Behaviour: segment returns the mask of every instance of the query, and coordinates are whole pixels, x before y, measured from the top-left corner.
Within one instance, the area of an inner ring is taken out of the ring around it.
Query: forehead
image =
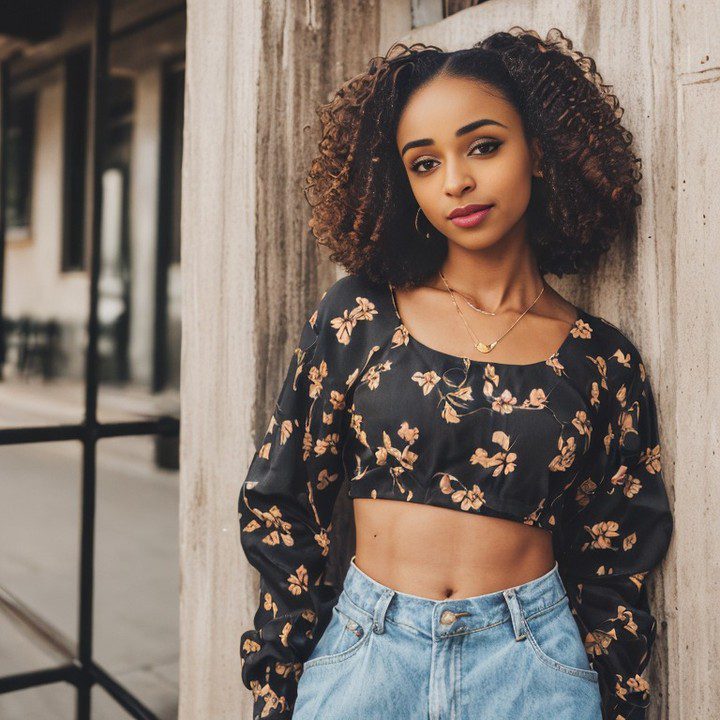
[[[431,137],[437,142],[455,140],[455,130],[479,118],[489,118],[501,122],[511,130],[519,128],[520,118],[513,105],[503,97],[495,87],[479,81],[465,78],[437,77],[414,92],[409,99],[399,119],[397,130],[397,140],[399,144],[415,139]],[[498,126],[488,126],[489,131],[499,130]]]

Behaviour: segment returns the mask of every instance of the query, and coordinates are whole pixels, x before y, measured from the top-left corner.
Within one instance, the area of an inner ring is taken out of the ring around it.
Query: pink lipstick
[[[465,228],[470,228],[479,224],[485,217],[493,206],[491,205],[470,205],[455,210],[450,214],[449,219],[457,226]]]

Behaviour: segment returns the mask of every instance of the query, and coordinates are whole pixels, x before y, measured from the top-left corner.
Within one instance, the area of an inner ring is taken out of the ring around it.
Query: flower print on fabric
[[[340,591],[325,582],[332,512],[341,487],[352,498],[379,498],[446,507],[462,512],[503,518],[551,530],[555,555],[591,665],[599,674],[604,720],[644,719],[651,689],[641,675],[648,662],[657,630],[644,583],[666,553],[674,524],[664,486],[656,411],[649,377],[636,346],[613,324],[581,309],[561,346],[545,361],[522,365],[480,361],[437,351],[413,339],[400,318],[391,285],[376,285],[358,276],[347,276],[331,285],[302,329],[265,434],[243,479],[238,504],[242,548],[260,576],[260,595],[253,626],[241,636],[242,681],[254,694],[256,718],[290,718],[303,665],[326,627]]]

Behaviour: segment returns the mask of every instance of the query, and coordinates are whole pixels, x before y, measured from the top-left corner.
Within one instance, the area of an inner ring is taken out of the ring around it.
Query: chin
[[[448,238],[449,242],[470,251],[484,250],[489,248],[501,241],[502,237],[473,237],[466,235],[465,237],[457,239],[450,237]]]

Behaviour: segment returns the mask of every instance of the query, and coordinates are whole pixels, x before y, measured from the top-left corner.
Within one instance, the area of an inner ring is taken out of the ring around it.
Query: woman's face
[[[411,96],[399,120],[396,142],[414,195],[423,213],[436,229],[452,241],[469,250],[488,248],[519,229],[524,234],[524,219],[531,192],[531,176],[539,171],[539,149],[536,143],[528,144],[518,112],[493,87],[465,78],[437,77]],[[486,213],[467,215],[464,227],[448,217],[456,208],[471,205],[492,205]],[[422,233],[428,232],[421,216],[417,225]]]

